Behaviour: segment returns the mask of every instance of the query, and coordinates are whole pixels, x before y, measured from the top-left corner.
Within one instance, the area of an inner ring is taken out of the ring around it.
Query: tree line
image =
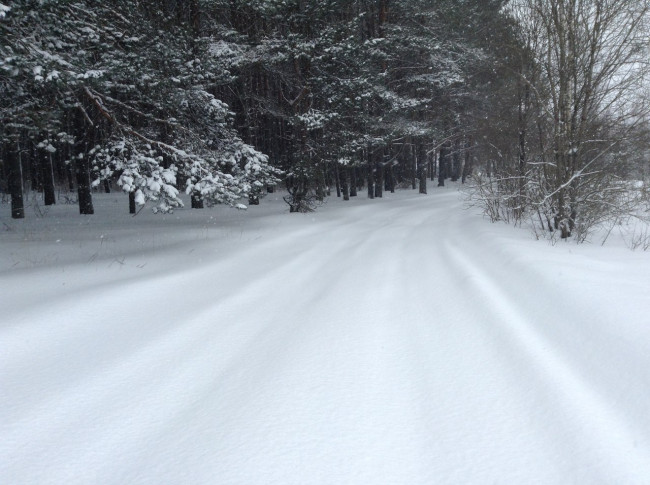
[[[148,200],[156,201],[156,210],[167,211],[181,204],[179,190],[190,194],[192,207],[223,203],[234,205],[243,198],[253,205],[279,182],[286,188],[290,211],[310,211],[334,190],[346,200],[364,190],[371,199],[402,186],[427,192],[427,181],[474,179],[475,196],[494,219],[518,220],[535,215],[546,230],[568,237],[585,220],[614,202],[601,194],[644,164],[639,147],[646,118],[636,96],[628,95],[641,74],[625,68],[642,66],[648,2],[627,0],[322,0],[153,0],[97,2],[92,0],[18,0],[0,8],[0,156],[4,189],[11,194],[14,218],[24,214],[21,199],[24,186],[42,192],[45,204],[55,203],[57,189],[76,190],[81,214],[92,213],[92,190],[109,190],[116,185],[129,194],[130,210]]]
[[[647,223],[650,212],[648,174],[650,157],[648,56],[650,47],[650,2],[643,0],[512,0],[506,9],[519,26],[516,33],[518,41],[508,52],[504,67],[514,74],[505,85],[509,115],[502,115],[492,130],[493,147],[484,156],[490,164],[475,179],[475,198],[493,220],[531,223],[539,233],[561,238],[575,237],[579,242],[588,239],[594,229],[606,225],[610,228],[634,219]]]

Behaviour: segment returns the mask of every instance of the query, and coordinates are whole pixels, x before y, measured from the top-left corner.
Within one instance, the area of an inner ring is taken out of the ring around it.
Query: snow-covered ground
[[[637,484],[650,483],[650,253],[607,247],[535,241],[527,231],[493,224],[466,210],[454,189],[435,190],[426,197],[406,190],[373,202],[361,197],[347,203],[333,198],[315,214],[288,214],[279,194],[244,212],[221,207],[202,211],[180,210],[171,215],[129,214],[123,194],[97,195],[95,216],[78,216],[76,206],[56,205],[41,218],[29,207],[26,221],[10,221],[8,205],[0,205],[0,478],[3,484],[568,484]]]

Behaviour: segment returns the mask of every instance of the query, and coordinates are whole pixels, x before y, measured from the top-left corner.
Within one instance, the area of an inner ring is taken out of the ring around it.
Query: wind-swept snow
[[[6,205],[0,208],[0,286],[3,297],[0,330],[0,477],[8,484],[270,484],[647,483],[650,472],[650,294],[648,287],[650,255],[621,249],[534,242],[525,231],[489,223],[461,208],[457,192],[443,189],[425,197],[407,191],[379,200],[331,201],[313,215],[287,215],[278,195],[245,212],[222,209],[129,217],[122,195],[99,196],[95,216],[80,217],[73,206],[54,206],[45,217],[10,222]]]

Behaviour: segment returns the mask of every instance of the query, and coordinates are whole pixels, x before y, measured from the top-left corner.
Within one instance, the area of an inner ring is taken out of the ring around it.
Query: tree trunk
[[[375,197],[382,198],[383,196],[384,177],[383,160],[383,149],[373,156],[373,158],[375,161],[374,165],[375,177]]]
[[[136,207],[135,192],[131,191],[133,192],[129,192],[129,213],[131,214],[135,214],[136,212]]]
[[[189,14],[194,38],[196,38],[200,35],[201,25],[201,13],[198,0],[189,0]]]
[[[52,156],[50,153],[46,153],[41,161],[43,173],[42,176],[44,192],[44,205],[48,206],[56,204],[55,191],[54,171],[53,169]]]
[[[191,208],[194,209],[203,209],[204,207],[204,202],[200,195],[192,192],[191,197]]]
[[[42,174],[43,170],[41,161],[37,155],[34,141],[30,139],[27,139],[23,148],[21,155],[21,163],[23,171],[23,177],[27,179],[31,179],[31,190],[43,194],[43,188]],[[25,144],[29,148],[25,149]]]
[[[368,145],[366,157],[367,161],[367,193],[369,199],[374,199],[375,192],[374,189],[374,167],[372,153],[372,146]]]
[[[324,201],[326,193],[326,183],[324,171],[322,165],[317,164],[317,178],[316,187],[315,191],[317,200],[321,202]]]
[[[337,197],[340,198],[341,196],[341,181],[339,164],[337,162],[335,165],[335,186],[337,194]],[[345,168],[342,169],[345,170]]]
[[[350,196],[352,197],[356,197],[357,195],[357,179],[358,181],[357,172],[358,168],[354,167],[351,170]]]
[[[343,200],[348,201],[349,201],[350,197],[349,192],[350,181],[349,180],[349,170],[345,167],[343,171],[343,175],[341,178],[341,188],[343,196]]]
[[[420,143],[417,147],[417,158],[419,173],[419,194],[427,194],[427,166],[426,147]]]
[[[448,173],[450,162],[451,142],[445,142],[440,149],[439,154],[438,184],[438,187],[441,187],[445,185],[444,181],[448,177]]]
[[[75,184],[74,180],[75,180],[73,164],[70,161],[66,166],[66,175],[68,183],[68,190],[72,193],[75,189]]]
[[[452,182],[456,182],[460,178],[461,170],[460,145],[460,138],[457,138],[454,143],[453,153],[451,157],[451,173],[449,174]]]
[[[331,184],[332,186],[331,179],[331,172],[330,165],[325,163],[324,168],[324,175],[326,192],[326,196],[329,197],[331,196]]]
[[[417,158],[414,146],[411,139],[408,139],[408,156],[411,162],[411,170],[412,172],[411,177],[411,181],[412,189],[415,190],[417,186]]]
[[[520,219],[523,213],[525,185],[525,170],[527,159],[527,152],[526,148],[527,144],[527,108],[529,103],[530,91],[530,87],[528,83],[523,83],[523,94],[522,91],[522,82],[518,82],[518,126],[519,130],[518,137],[519,162],[518,171],[519,180],[518,185],[518,200],[515,212],[516,218]]]
[[[22,167],[19,150],[17,143],[15,146],[7,146],[6,151],[8,187],[11,198],[11,217],[14,219],[21,219],[25,217],[24,207],[23,192]]]
[[[94,210],[92,201],[91,186],[89,168],[89,161],[85,153],[82,158],[77,158],[76,163],[76,172],[77,188],[80,214],[85,215],[89,215],[94,214]]]
[[[473,166],[471,151],[472,142],[469,138],[466,143],[465,160],[462,173],[462,178],[461,182],[464,184],[467,178],[472,174]]]
[[[74,158],[75,168],[75,175],[77,186],[78,201],[80,214],[85,215],[89,215],[94,214],[94,210],[92,200],[90,176],[90,166],[87,154],[87,140],[92,138],[93,127],[91,123],[87,126],[84,114],[83,107],[79,107],[75,114],[75,137],[80,145],[80,149]]]

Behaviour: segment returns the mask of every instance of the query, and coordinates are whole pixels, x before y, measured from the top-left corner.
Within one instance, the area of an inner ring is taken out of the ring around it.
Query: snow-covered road
[[[178,224],[147,216],[145,227],[130,231],[107,225],[101,211],[78,233],[50,228],[47,236],[20,237],[44,222],[32,221],[0,236],[3,253],[0,282],[3,298],[0,340],[0,482],[11,484],[481,484],[650,483],[650,255],[617,249],[534,242],[526,231],[488,223],[467,210],[454,190],[443,190],[426,197],[406,192],[374,201],[332,202],[313,215],[284,215],[279,200],[211,224],[188,221],[180,237],[178,226],[189,211],[179,211]]]

